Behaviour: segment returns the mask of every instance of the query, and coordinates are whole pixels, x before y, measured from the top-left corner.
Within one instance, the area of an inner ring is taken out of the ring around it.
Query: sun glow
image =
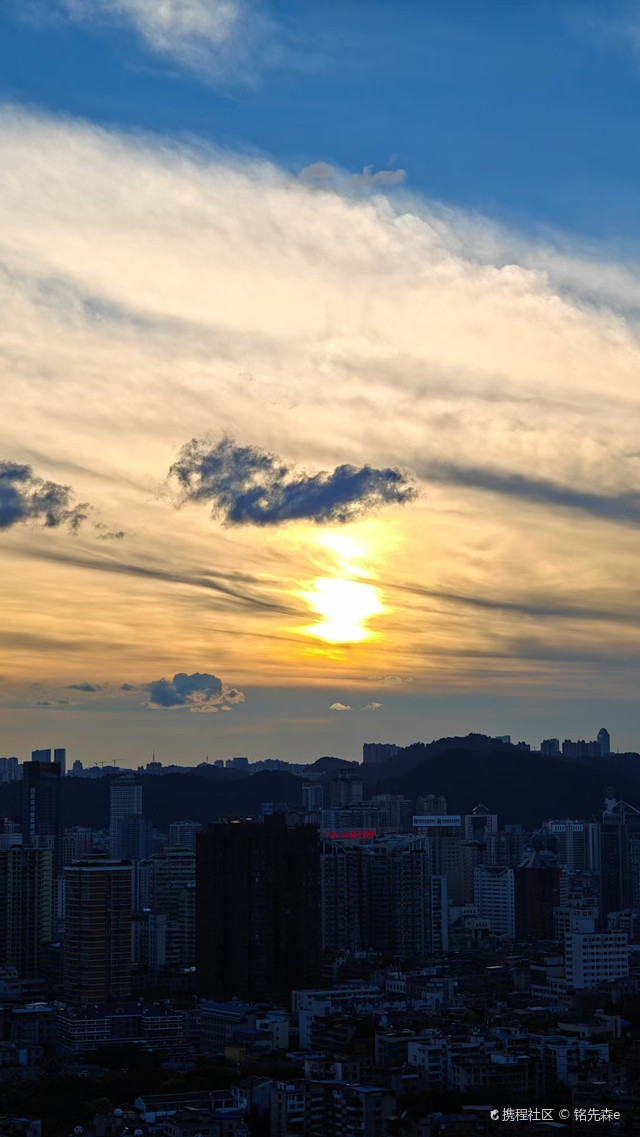
[[[353,580],[334,578],[319,578],[314,581],[314,591],[301,593],[303,597],[314,611],[323,619],[319,622],[307,629],[308,634],[318,637],[328,643],[352,643],[361,642],[373,638],[375,634],[367,625],[367,621],[385,610],[379,598],[378,590],[372,585]]]

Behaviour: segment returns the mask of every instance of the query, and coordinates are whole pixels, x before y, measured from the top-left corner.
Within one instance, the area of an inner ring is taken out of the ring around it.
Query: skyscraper
[[[123,856],[122,846],[123,840],[122,823],[125,818],[142,817],[142,785],[131,776],[126,775],[117,778],[110,783],[109,850],[112,858],[118,859]]]
[[[65,867],[65,927],[63,957],[63,979],[65,997],[69,1002],[83,1004],[108,1002],[128,998],[131,990],[131,866],[127,863],[97,857]]]
[[[321,864],[322,920],[322,947],[327,953],[376,951],[408,960],[447,948],[447,890],[445,877],[430,875],[426,837],[402,835],[367,839],[325,839],[322,844]]]
[[[59,764],[37,760],[23,764],[23,777],[21,791],[21,821],[23,845],[33,847],[45,847],[49,845],[53,851],[54,876],[58,874],[62,865],[62,829],[60,803],[61,785],[60,787],[61,769]]]
[[[312,986],[317,982],[320,939],[319,850],[317,830],[310,826],[287,827],[283,815],[275,814],[259,822],[234,822],[214,824],[197,836],[196,905],[196,968],[199,993],[224,998],[256,999],[286,995],[291,989]]]
[[[53,849],[33,848],[18,845],[0,849],[0,967],[15,967],[20,978],[32,978],[39,974],[42,949],[51,942],[53,926]]]
[[[598,732],[597,739],[600,749],[600,756],[609,756],[611,752],[610,735],[606,728],[602,727]]]
[[[600,832],[601,846],[601,886],[602,892],[601,917],[605,920],[609,913],[640,906],[640,811],[626,802],[610,797],[606,800]]]

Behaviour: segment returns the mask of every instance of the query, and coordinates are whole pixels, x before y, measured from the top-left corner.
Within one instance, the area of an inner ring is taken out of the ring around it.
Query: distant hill
[[[481,801],[505,823],[521,822],[527,827],[537,827],[545,817],[599,817],[608,787],[640,809],[640,756],[632,754],[587,760],[553,758],[522,750],[479,734],[410,745],[381,766],[365,766],[325,755],[307,768],[310,773],[323,773],[325,786],[344,769],[360,773],[365,780],[365,798],[378,793],[400,794],[412,799],[431,793],[445,795],[451,813],[467,813]],[[263,802],[283,802],[291,806],[301,806],[303,779],[286,772],[265,772],[248,777],[210,767],[187,773],[158,776],[141,775],[144,811],[156,827],[166,831],[172,820],[193,819],[205,824],[224,816],[256,816]],[[64,826],[83,825],[101,829],[108,826],[110,777],[95,780],[67,778],[63,782],[62,806]],[[20,817],[20,785],[0,785],[0,817]]]
[[[463,738],[446,738],[427,745],[418,743],[401,751],[395,758],[381,766],[369,768],[368,778],[376,777],[367,786],[367,794],[382,793],[401,794],[412,799],[430,793],[443,794],[452,813],[467,813],[481,801],[505,823],[523,822],[527,826],[536,826],[547,817],[597,817],[602,811],[605,792],[610,786],[622,797],[640,806],[640,755],[613,755],[607,758],[582,760],[548,757],[536,752],[528,752],[481,735],[471,735]]]

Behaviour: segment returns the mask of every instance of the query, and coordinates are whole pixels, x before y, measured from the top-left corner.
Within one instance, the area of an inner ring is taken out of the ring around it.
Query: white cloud
[[[244,81],[251,78],[258,61],[251,57],[259,43],[268,32],[267,22],[253,0],[57,0],[61,11],[74,21],[92,26],[108,24],[134,29],[147,49],[195,72],[201,77],[214,82],[221,78]]]
[[[379,702],[370,702],[363,707],[363,710],[370,711],[379,709],[383,705]]]
[[[339,712],[350,711],[352,710],[351,706],[344,704],[340,702],[334,702],[329,708],[330,710]]]
[[[617,622],[596,636],[634,666],[638,533],[582,512],[466,484],[433,480],[418,505],[361,524],[359,562],[382,590],[385,609],[372,623],[381,638],[330,653],[302,633],[312,618],[301,598],[318,576],[344,571],[334,550],[319,552],[315,534],[298,527],[288,535],[224,532],[193,506],[176,513],[158,490],[184,442],[211,429],[282,456],[283,463],[328,470],[342,463],[487,469],[497,485],[549,482],[601,497],[640,493],[637,429],[640,346],[631,312],[640,306],[640,275],[631,250],[624,265],[602,251],[527,240],[403,192],[355,194],[311,185],[266,162],[7,109],[0,116],[0,304],[2,309],[0,458],[24,462],[93,505],[110,533],[127,528],[127,542],[74,539],[74,559],[56,532],[31,533],[16,525],[3,539],[7,612],[0,639],[17,672],[46,677],[49,658],[75,683],[99,653],[104,681],[124,673],[137,682],[175,673],[174,644],[180,643],[180,666],[191,673],[209,670],[212,643],[221,672],[244,684],[323,683],[335,690],[347,681],[401,687],[412,676],[411,699],[426,687],[544,681],[545,660],[593,649],[593,627],[565,617],[525,616],[542,603],[614,611]],[[505,610],[453,607],[446,594],[517,601]],[[558,664],[562,682],[571,683],[575,672]]]

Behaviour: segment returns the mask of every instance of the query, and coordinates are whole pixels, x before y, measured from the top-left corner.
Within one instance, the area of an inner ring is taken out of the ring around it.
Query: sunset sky
[[[10,0],[0,10],[0,544],[2,555],[0,753],[26,758],[35,746],[67,746],[69,761],[188,762],[242,755],[309,761],[326,752],[357,759],[364,741],[409,742],[475,730],[517,738],[592,737],[607,725],[614,749],[640,749],[640,337],[640,147],[640,4],[434,0]]]

